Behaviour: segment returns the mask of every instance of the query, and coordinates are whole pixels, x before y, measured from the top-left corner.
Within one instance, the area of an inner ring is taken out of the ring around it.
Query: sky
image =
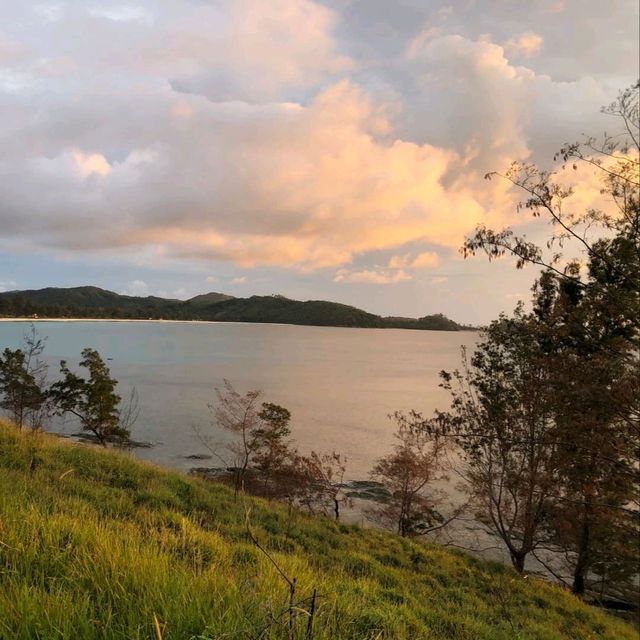
[[[186,298],[212,290],[239,296],[279,294],[298,299],[330,299],[386,315],[420,316],[440,312],[462,322],[484,323],[528,296],[535,270],[516,271],[509,260],[463,259],[458,249],[479,222],[498,229],[510,225],[536,239],[544,231],[515,211],[519,195],[501,180],[485,181],[486,172],[504,170],[512,160],[530,161],[553,169],[553,154],[562,143],[601,133],[611,122],[599,110],[639,76],[638,0],[217,0],[179,0],[19,2],[0,0],[0,290],[93,284],[122,293]]]

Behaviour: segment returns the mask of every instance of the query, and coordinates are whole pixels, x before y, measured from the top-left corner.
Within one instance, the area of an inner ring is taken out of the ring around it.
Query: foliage
[[[582,166],[591,167],[601,179],[601,193],[609,205],[606,210],[594,208],[573,210],[571,199],[577,188],[573,186],[565,186],[557,171],[542,170],[535,165],[515,161],[504,175],[496,172],[487,175],[488,180],[497,177],[504,178],[526,194],[525,200],[518,205],[518,211],[529,211],[534,218],[543,218],[551,224],[552,232],[545,245],[541,246],[518,235],[510,227],[497,232],[480,225],[474,234],[467,238],[462,249],[464,256],[474,255],[478,251],[484,251],[491,260],[507,254],[515,257],[517,269],[530,264],[539,265],[582,286],[579,275],[580,257],[575,251],[582,251],[582,258],[609,270],[620,280],[638,287],[637,277],[627,271],[625,264],[618,262],[604,251],[612,235],[625,244],[632,253],[639,235],[640,145],[639,94],[640,86],[640,81],[620,94],[603,112],[616,117],[622,126],[614,135],[605,135],[601,141],[589,136],[582,142],[564,144],[554,159],[563,161],[563,170],[570,166],[576,171]],[[565,255],[567,248],[575,248],[573,254]]]
[[[82,352],[80,366],[88,370],[89,375],[87,379],[81,377],[68,368],[66,361],[61,361],[60,366],[61,379],[51,385],[51,395],[57,411],[61,415],[69,413],[78,419],[83,430],[93,434],[99,443],[105,446],[110,442],[125,443],[130,435],[130,423],[135,417],[135,410],[122,410],[120,396],[114,391],[118,381],[111,377],[109,369],[98,352],[86,347]]]
[[[0,638],[27,640],[38,638],[109,640],[156,639],[155,618],[164,640],[283,639],[290,637],[288,627],[272,623],[287,606],[289,594],[275,568],[247,537],[244,506],[226,487],[140,463],[116,451],[78,445],[49,436],[0,427]],[[287,536],[288,511],[276,503],[250,498],[252,533],[289,576],[297,577],[297,594],[308,599],[317,587],[318,601],[312,640],[414,639],[453,640],[592,640],[630,640],[638,636],[632,627],[580,602],[565,591],[535,579],[521,580],[508,568],[428,544],[421,544],[370,529],[362,529],[300,514]],[[306,635],[306,615],[294,619],[294,638],[301,640]]]
[[[34,428],[41,428],[48,413],[49,407],[47,387],[47,365],[40,358],[44,349],[44,340],[40,338],[32,325],[30,332],[24,334],[24,345],[22,349],[11,350],[6,348],[0,357],[0,407],[6,411],[14,423],[20,427],[27,426]]]
[[[371,476],[382,483],[391,495],[390,499],[371,510],[370,514],[376,522],[394,530],[401,536],[423,535],[441,527],[445,520],[436,507],[440,501],[432,486],[435,481],[444,479],[443,460],[447,446],[445,438],[431,437],[425,426],[425,421],[421,414],[412,411],[409,415],[398,412],[393,417],[397,426],[395,437],[398,442],[392,453],[377,460],[371,472]]]
[[[581,290],[575,291],[573,285],[547,273],[539,283],[539,296],[544,299],[544,310],[535,309],[545,317],[543,339],[553,349],[547,356],[547,365],[553,373],[555,392],[554,418],[555,426],[554,439],[558,442],[559,480],[553,507],[553,542],[567,553],[573,572],[573,590],[582,594],[588,586],[589,574],[600,575],[600,591],[619,590],[626,582],[625,593],[637,591],[632,578],[637,573],[638,550],[622,541],[640,537],[638,510],[640,431],[637,409],[637,393],[640,382],[638,353],[634,344],[638,336],[620,311],[619,303],[626,298],[624,289],[619,286],[614,300],[610,300],[614,287],[607,287],[603,297],[602,279],[590,279]]]
[[[536,346],[533,361],[542,364],[547,391],[541,387],[545,412],[552,420],[548,451],[557,483],[553,498],[543,511],[554,547],[565,551],[573,572],[572,586],[576,593],[585,593],[590,575],[601,576],[600,592],[628,581],[637,570],[638,551],[623,540],[640,536],[637,495],[640,488],[640,424],[638,402],[640,347],[640,142],[639,97],[640,83],[633,85],[602,111],[616,118],[620,130],[599,140],[590,136],[580,143],[565,144],[555,158],[564,162],[563,169],[589,168],[601,181],[601,197],[605,202],[604,208],[573,208],[571,198],[578,187],[566,186],[558,174],[528,164],[514,163],[503,177],[525,193],[525,199],[518,208],[550,222],[553,231],[543,247],[508,229],[494,231],[480,226],[462,248],[466,256],[482,250],[492,259],[507,254],[515,256],[518,269],[532,263],[545,268],[534,290],[533,313],[520,319]],[[493,379],[489,371],[482,371],[481,380]]]
[[[473,329],[470,327],[466,327],[459,324],[448,318],[442,314],[433,314],[416,319],[399,317],[386,317],[382,319],[384,327],[393,328],[399,328],[446,331],[458,331],[462,329]]]
[[[552,375],[546,365],[545,355],[536,338],[536,321],[518,308],[513,318],[502,317],[491,323],[469,361],[463,349],[463,371],[442,372],[443,386],[452,396],[450,411],[439,415],[431,426],[431,431],[442,436],[453,435],[461,453],[462,466],[460,470],[477,510],[477,518],[505,543],[516,571],[523,573],[527,556],[548,541],[548,514],[550,501],[557,488],[559,459],[555,442],[552,397],[554,392]]]
[[[241,395],[226,378],[222,389],[216,388],[217,404],[209,406],[213,416],[214,424],[240,437],[225,447],[234,455],[232,466],[225,464],[233,473],[235,490],[287,502],[291,506],[303,506],[313,513],[327,514],[330,509],[339,520],[340,504],[347,501],[341,486],[345,471],[346,459],[335,452],[328,454],[319,454],[313,450],[309,456],[300,454],[289,439],[291,414],[287,409],[274,403],[260,402],[263,395],[261,391],[253,390]],[[203,443],[218,457],[224,461],[224,457],[220,456],[211,438],[200,436]]]
[[[251,463],[258,472],[267,476],[285,466],[289,455],[289,444],[287,440],[291,432],[290,425],[291,413],[285,408],[272,403],[262,403],[261,411],[256,415],[260,422],[251,431],[252,444],[251,451]]]

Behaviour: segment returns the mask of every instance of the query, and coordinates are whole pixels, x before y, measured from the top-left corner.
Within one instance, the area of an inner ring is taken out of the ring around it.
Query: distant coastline
[[[223,293],[211,292],[186,300],[167,299],[153,296],[141,297],[124,295],[92,286],[69,288],[48,288],[36,290],[13,291],[0,293],[0,319],[18,321],[125,321],[148,322],[222,322],[363,328],[383,328],[444,331],[476,330],[476,327],[462,325],[439,313],[416,318],[389,316],[383,317],[346,304],[320,300],[295,300],[279,295],[238,298]]]
[[[177,320],[167,319],[115,318],[103,318],[65,317],[30,317],[0,317],[0,322],[31,322],[35,323],[42,322],[63,322],[67,323],[84,322],[124,322],[147,323],[180,323],[203,324],[209,324],[215,321],[199,320]]]

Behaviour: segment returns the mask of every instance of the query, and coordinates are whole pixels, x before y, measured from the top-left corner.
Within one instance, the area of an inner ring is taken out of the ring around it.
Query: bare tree
[[[325,515],[332,513],[336,521],[340,519],[340,511],[341,505],[351,503],[344,490],[344,477],[346,470],[346,458],[335,452],[320,454],[313,451],[307,456],[295,455],[293,462],[294,472],[291,477],[300,479],[299,503],[313,513],[321,513]]]
[[[252,390],[243,395],[237,392],[229,380],[224,379],[222,389],[216,387],[217,405],[209,405],[215,424],[228,431],[239,436],[239,442],[233,442],[228,445],[228,449],[234,456],[234,485],[236,493],[240,490],[244,491],[246,478],[252,454],[255,449],[255,437],[253,433],[260,423],[260,399],[263,393],[258,390]]]
[[[130,434],[140,415],[140,409],[139,396],[136,388],[133,387],[126,399],[121,400],[118,410],[118,418],[119,428],[125,433]],[[128,436],[122,442],[123,445],[130,446],[134,444]]]
[[[408,414],[397,412],[391,417],[396,421],[397,429],[395,435],[397,442],[392,453],[379,459],[371,471],[371,476],[382,483],[390,494],[389,500],[371,509],[369,515],[377,521],[389,528],[393,528],[402,536],[423,535],[441,528],[448,522],[437,509],[443,499],[441,493],[433,488],[435,482],[446,479],[444,466],[445,454],[448,445],[446,439],[430,433],[425,427],[426,422],[422,415],[413,411]]]

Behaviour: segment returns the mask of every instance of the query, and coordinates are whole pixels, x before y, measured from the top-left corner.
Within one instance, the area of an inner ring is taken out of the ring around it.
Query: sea
[[[278,404],[290,410],[292,438],[302,453],[334,451],[347,458],[346,478],[353,480],[366,479],[377,458],[389,452],[394,442],[394,424],[390,417],[393,412],[415,410],[429,416],[438,408],[448,408],[448,394],[439,387],[439,372],[460,366],[461,346],[471,350],[478,338],[477,332],[449,332],[394,329],[367,329],[282,325],[272,324],[140,321],[7,321],[0,323],[0,349],[18,347],[32,324],[46,343],[44,354],[53,380],[58,374],[60,360],[66,360],[72,368],[77,366],[83,347],[98,349],[118,382],[117,392],[126,399],[135,388],[140,411],[131,436],[152,446],[134,449],[137,456],[188,471],[199,456],[205,457],[213,444],[223,455],[230,436],[214,423],[211,408],[217,401],[216,391],[227,379],[239,393],[260,389],[264,401]],[[56,420],[51,429],[69,435],[78,431],[78,425],[70,420]]]

